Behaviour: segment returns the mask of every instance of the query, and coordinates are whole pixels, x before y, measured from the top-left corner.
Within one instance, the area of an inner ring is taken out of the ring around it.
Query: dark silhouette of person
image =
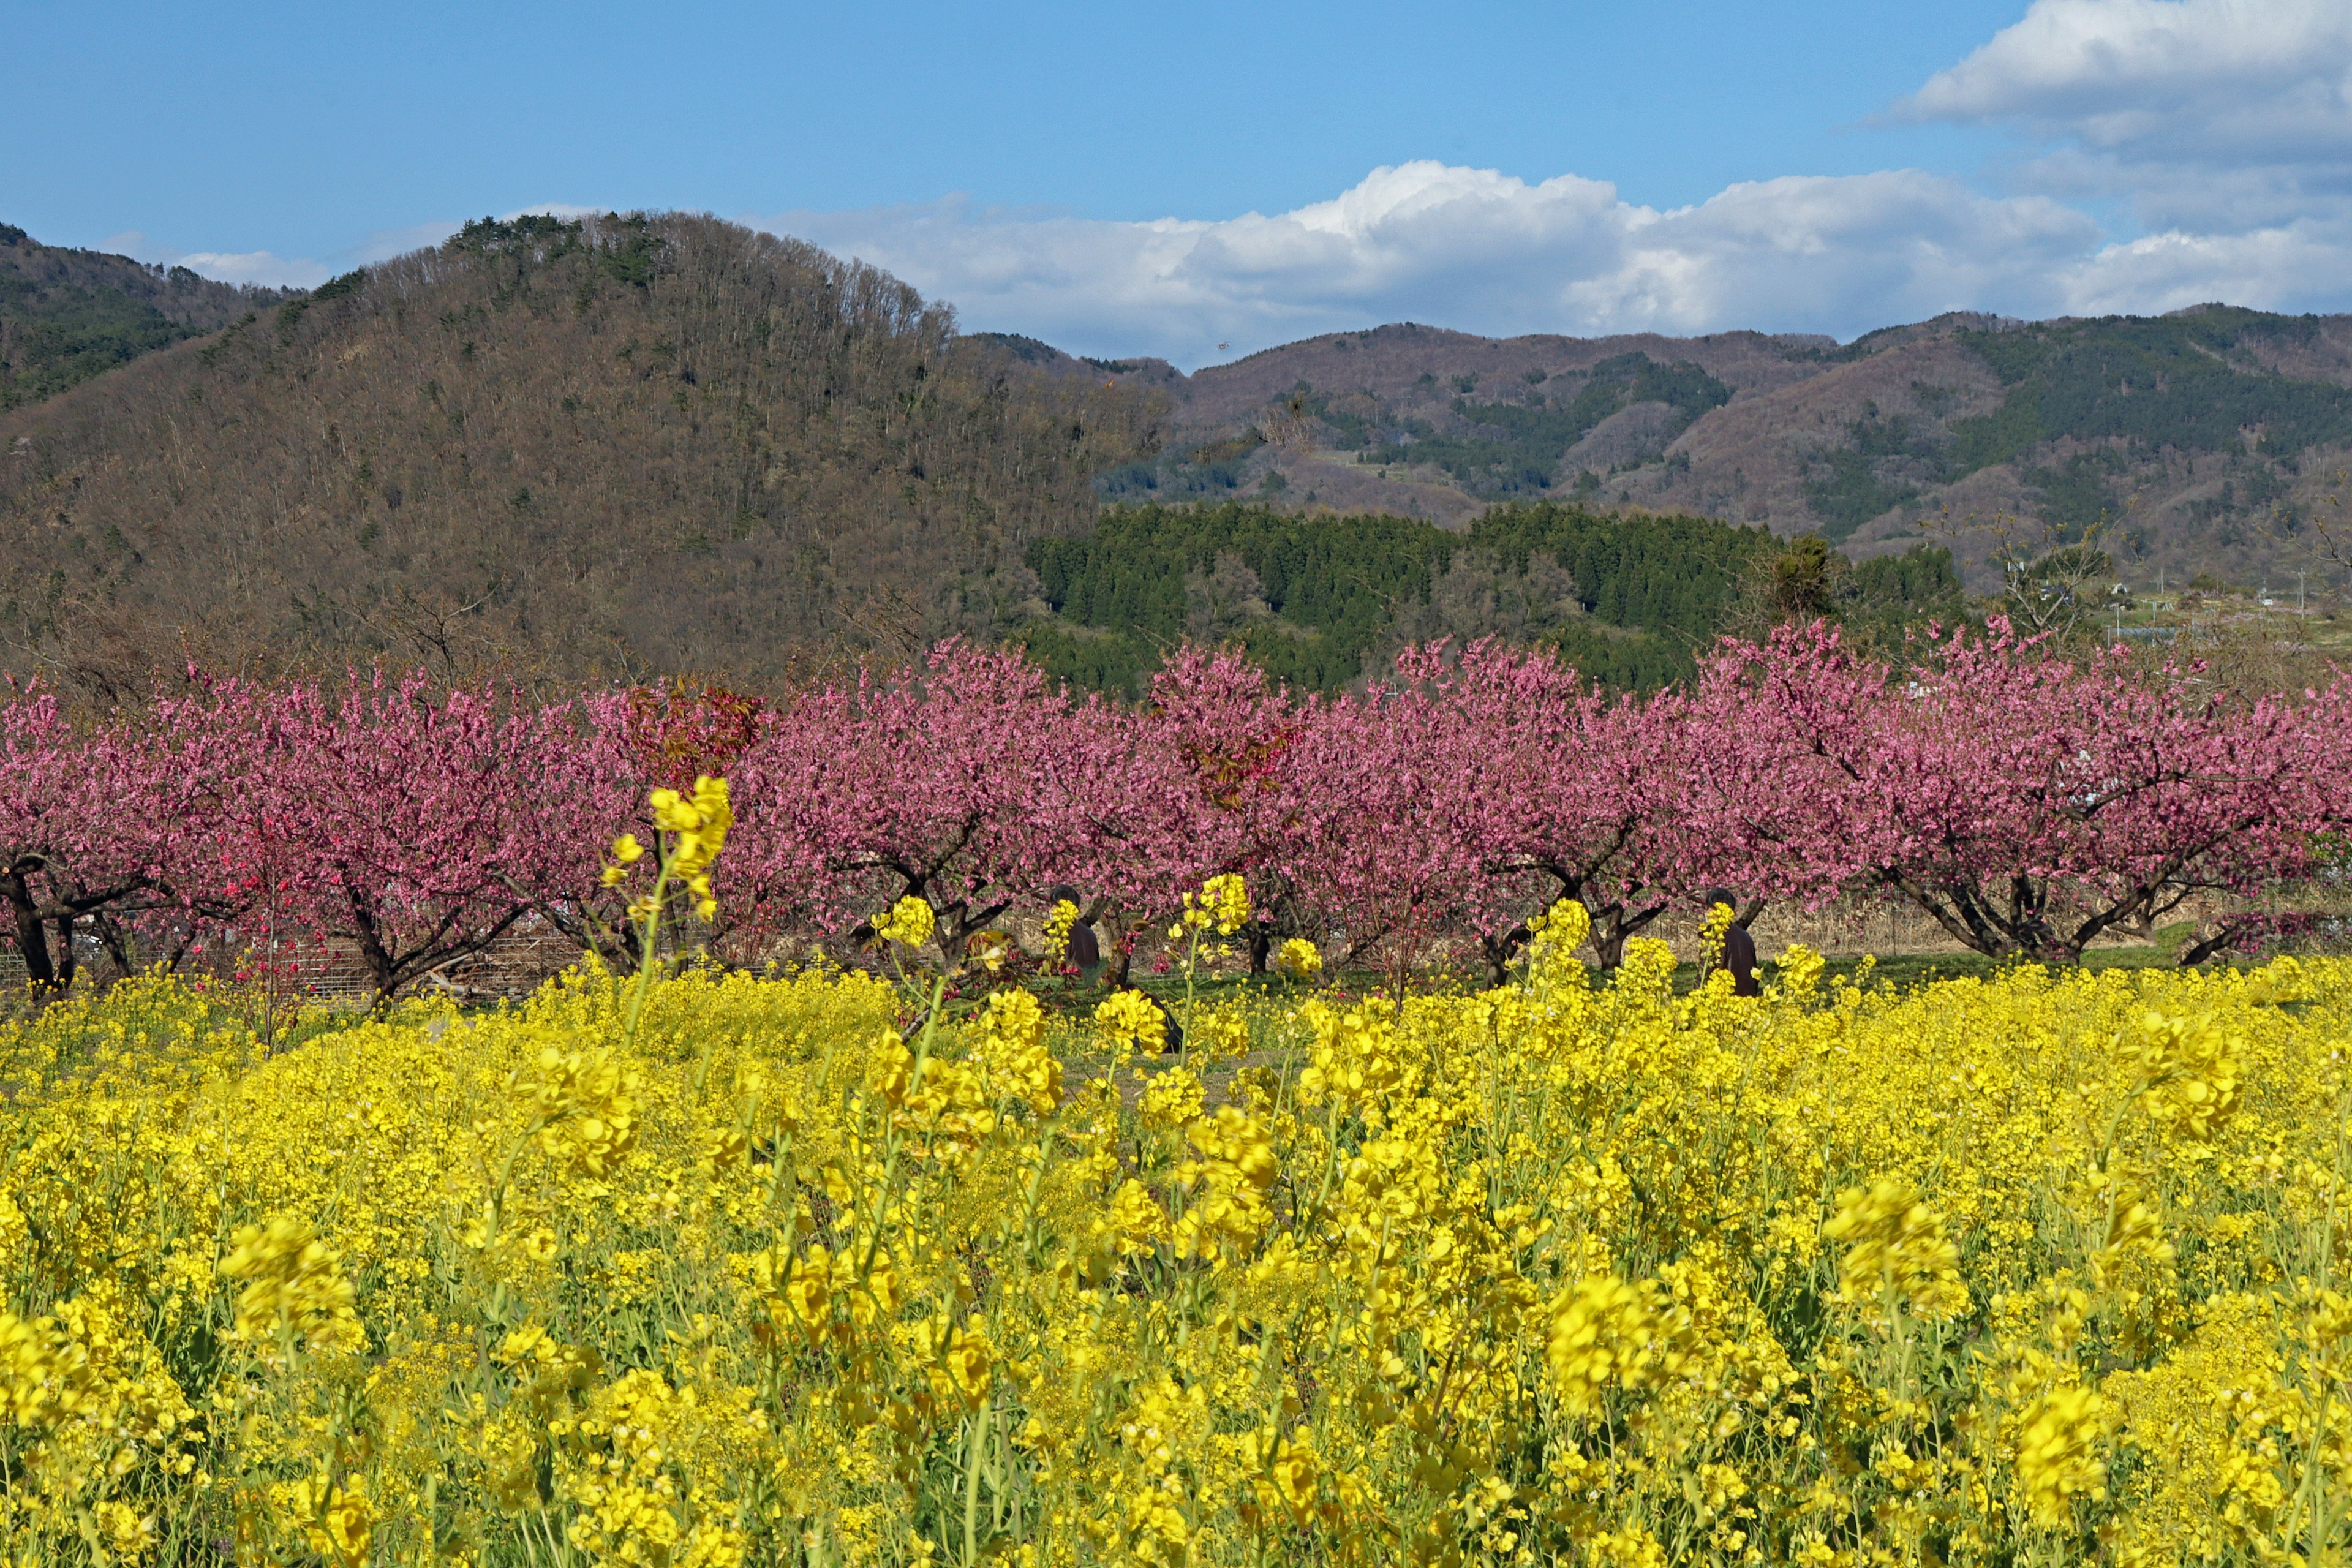
[[[1090,984],[1099,976],[1103,963],[1098,937],[1083,914],[1084,907],[1075,889],[1064,884],[1052,889],[1047,897],[1048,912],[1065,901],[1081,911],[1067,933],[1066,959],[1079,970],[1081,983]]]
[[[1084,907],[1075,888],[1061,884],[1049,891],[1046,899],[1048,912],[1065,901],[1080,910],[1080,917],[1075,920],[1067,935],[1066,958],[1079,970],[1080,984],[1090,985],[1100,977],[1104,965],[1097,935],[1083,914]],[[1181,1052],[1185,1032],[1167,1008],[1155,998],[1149,998],[1160,1011],[1164,1022],[1162,1055],[1172,1055]]]
[[[1725,929],[1720,951],[1701,977],[1702,982],[1717,969],[1729,970],[1734,978],[1733,994],[1743,996],[1757,997],[1762,995],[1757,952],[1751,933],[1735,921]],[[1738,906],[1730,891],[1715,888],[1705,895],[1706,907],[1711,911],[1718,904],[1736,910]]]

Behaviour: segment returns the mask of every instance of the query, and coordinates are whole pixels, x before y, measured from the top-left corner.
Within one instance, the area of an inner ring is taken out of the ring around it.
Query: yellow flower
[[[1245,881],[1240,875],[1231,873],[1210,878],[1202,889],[1202,901],[1212,915],[1220,934],[1232,936],[1250,919],[1251,906]]]
[[[29,1320],[0,1310],[0,1425],[35,1430],[78,1413],[90,1395],[93,1381],[87,1353],[50,1318]]]
[[[1324,965],[1322,957],[1313,942],[1304,938],[1294,937],[1286,941],[1280,947],[1277,959],[1278,965],[1286,973],[1302,980],[1310,979],[1321,972]]]
[[[283,1331],[313,1347],[354,1352],[362,1342],[352,1282],[341,1273],[341,1254],[327,1247],[307,1222],[278,1215],[263,1225],[240,1227],[232,1237],[232,1253],[218,1265],[223,1278],[247,1282],[236,1301],[235,1333],[240,1339],[267,1344]]]
[[[1057,963],[1066,955],[1071,933],[1077,921],[1079,910],[1076,905],[1066,900],[1056,902],[1048,915],[1044,927],[1043,944],[1046,957]]]
[[[1266,1198],[1281,1168],[1264,1124],[1230,1103],[1192,1124],[1188,1136],[1199,1157],[1178,1167],[1175,1183],[1192,1194],[1192,1200],[1173,1229],[1178,1257],[1214,1260],[1248,1251],[1274,1217]]]
[[[1644,1389],[1681,1370],[1688,1347],[1689,1329],[1681,1313],[1662,1305],[1663,1292],[1654,1282],[1629,1283],[1613,1276],[1590,1275],[1553,1302],[1546,1358],[1563,1407],[1576,1415],[1594,1414],[1604,1393],[1612,1387],[1631,1392]]]
[[[2023,1415],[2014,1460],[2019,1484],[2036,1521],[2052,1528],[2066,1522],[2077,1497],[2096,1500],[2105,1497],[2105,1465],[2102,1450],[2107,1426],[2107,1404],[2095,1391],[2079,1386],[2056,1389],[2040,1398]]]
[[[1822,1227],[1823,1236],[1850,1244],[1841,1272],[1841,1288],[1847,1298],[1858,1302],[1898,1304],[1915,1316],[1933,1321],[1950,1318],[1966,1310],[1969,1298],[1958,1272],[1958,1248],[1944,1236],[1941,1220],[1906,1183],[1890,1179],[1841,1192],[1835,1215]]]
[[[1565,899],[1556,901],[1548,911],[1531,921],[1528,950],[1531,965],[1538,972],[1574,961],[1574,954],[1589,938],[1591,931],[1591,915],[1582,903]]]
[[[609,1047],[567,1053],[550,1047],[537,1054],[537,1081],[519,1090],[533,1112],[535,1142],[562,1171],[603,1177],[633,1145],[636,1134],[635,1100],[643,1078]]]
[[[156,1517],[152,1513],[143,1515],[130,1504],[119,1500],[100,1503],[96,1510],[98,1525],[115,1563],[133,1566],[144,1561],[156,1543]]]
[[[1147,1254],[1171,1237],[1167,1214],[1142,1184],[1130,1178],[1123,1183],[1111,1200],[1107,1214],[1094,1221],[1096,1233],[1122,1256],[1133,1257]]]
[[[2229,1037],[2208,1017],[2189,1017],[2150,1009],[2140,1016],[2137,1054],[2144,1085],[2140,1097],[2156,1121],[2197,1142],[2209,1139],[2217,1120],[2230,1114],[2237,1100],[2239,1042]]]
[[[946,1345],[943,1363],[956,1393],[967,1406],[975,1407],[983,1401],[992,1385],[993,1353],[986,1335],[975,1328],[964,1327],[954,1331]]]
[[[1167,1131],[1186,1125],[1202,1114],[1204,1101],[1203,1087],[1198,1076],[1180,1066],[1159,1073],[1145,1088],[1138,1101],[1138,1118],[1148,1127]]]
[[[1035,995],[1024,990],[1007,990],[992,995],[979,1020],[980,1033],[974,1054],[985,1068],[992,1096],[998,1100],[1019,1100],[1041,1115],[1052,1111],[1061,1100],[1063,1067],[1045,1048],[1044,1011]]]
[[[1094,1016],[1098,1030],[1114,1049],[1138,1049],[1155,1054],[1165,1047],[1168,1016],[1156,1002],[1139,991],[1121,991],[1113,993],[1096,1007]]]
[[[909,949],[919,949],[929,941],[935,931],[935,917],[931,907],[923,900],[908,895],[898,900],[890,910],[875,921],[874,928],[879,940],[898,942]]]

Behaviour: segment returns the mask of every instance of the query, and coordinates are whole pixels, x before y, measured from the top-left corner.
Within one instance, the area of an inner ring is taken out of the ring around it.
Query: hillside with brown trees
[[[372,267],[0,418],[0,665],[45,672],[98,697],[130,693],[180,659],[257,672],[381,658],[457,676],[496,668],[553,679],[719,669],[755,683],[815,655],[909,649],[941,635],[993,628],[1037,590],[1022,553],[1032,540],[1091,527],[1094,474],[1151,454],[1158,400],[1102,377],[1036,375],[997,343],[957,336],[951,313],[878,271],[706,216],[667,216],[475,223],[443,247]]]

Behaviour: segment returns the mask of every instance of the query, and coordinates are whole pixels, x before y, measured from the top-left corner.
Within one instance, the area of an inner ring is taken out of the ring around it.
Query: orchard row
[[[0,903],[35,982],[69,984],[77,945],[167,961],[217,935],[352,944],[385,994],[478,951],[521,922],[548,921],[591,947],[623,927],[625,896],[599,876],[616,836],[648,834],[646,791],[727,776],[737,822],[714,886],[713,949],[750,960],[788,935],[856,934],[874,911],[908,894],[932,905],[944,952],[1060,883],[1078,888],[1116,954],[1163,922],[1180,891],[1225,871],[1251,879],[1259,952],[1286,931],[1343,932],[1348,955],[1404,973],[1440,941],[1472,942],[1498,973],[1524,943],[1526,917],[1563,896],[1585,904],[1603,963],[1664,910],[1714,885],[1773,900],[1875,896],[1911,902],[1977,951],[2068,958],[2110,930],[2151,928],[2200,892],[2243,896],[2312,875],[2352,809],[2352,705],[2346,689],[2257,697],[2120,652],[2074,665],[2000,636],[1950,635],[1895,664],[1855,654],[1822,627],[1719,648],[1690,686],[1640,698],[1600,693],[1548,655],[1489,646],[1409,650],[1387,682],[1336,698],[1284,691],[1235,655],[1187,648],[1171,657],[1140,705],[1069,693],[1016,655],[944,644],[922,668],[761,700],[705,688],[603,689],[542,707],[499,691],[431,692],[423,681],[355,680],[341,691],[205,681],[190,695],[80,725],[36,688],[0,707]]]

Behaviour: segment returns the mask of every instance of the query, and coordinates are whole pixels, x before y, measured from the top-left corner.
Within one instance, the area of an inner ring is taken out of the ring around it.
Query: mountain
[[[142,355],[225,327],[248,312],[274,308],[292,293],[210,281],[184,267],[165,268],[97,251],[44,246],[15,226],[0,224],[0,412],[42,400]]]
[[[494,670],[532,680],[699,673],[759,686],[839,655],[908,653],[946,634],[1021,642],[1058,675],[1129,691],[1177,637],[1238,639],[1285,680],[1328,689],[1378,666],[1404,639],[1496,635],[1558,647],[1612,685],[1673,680],[1713,635],[1830,610],[1863,632],[1955,614],[2021,554],[2087,578],[2284,571],[2331,510],[2352,445],[2352,318],[2286,317],[2210,306],[2169,316],[2026,323],[1962,314],[1867,335],[1486,339],[1409,323],[1324,336],[1186,374],[1160,360],[1082,358],[1016,334],[958,334],[951,311],[873,269],[704,216],[480,220],[446,243],[292,294],[238,289],[0,231],[0,671],[45,671],[100,698],[132,694],[185,658],[257,675],[384,658],[463,679]]]
[[[1022,555],[1032,539],[1086,531],[1097,510],[1090,477],[1154,448],[1156,400],[1094,379],[1029,373],[1002,346],[956,335],[951,313],[876,270],[709,217],[669,215],[474,223],[446,245],[363,269],[0,417],[0,546],[11,566],[0,596],[0,663],[61,673],[100,695],[137,689],[145,672],[188,655],[222,668],[263,670],[383,657],[462,674],[495,667],[557,679],[698,670],[772,680],[814,651],[911,647],[952,631],[992,633],[1037,586]]]
[[[1874,332],[1843,347],[1826,337],[1732,332],[1684,340],[1644,334],[1587,340],[1539,335],[1495,341],[1409,323],[1314,338],[1185,375],[1159,361],[1077,361],[1030,344],[1030,363],[1058,374],[1144,387],[1170,399],[1170,445],[1097,480],[1106,500],[1161,502],[1246,496],[1286,510],[1398,513],[1461,527],[1492,502],[1554,498],[1601,510],[1696,515],[1823,537],[1858,557],[1901,552],[1928,531],[1954,543],[1976,589],[1997,584],[1996,557],[2043,552],[2095,535],[2124,575],[2183,581],[2200,572],[2242,582],[2305,562],[2314,520],[2334,522],[2342,474],[2352,465],[2352,317],[2284,316],[2212,305],[2164,316],[2023,322],[1965,313]]]

